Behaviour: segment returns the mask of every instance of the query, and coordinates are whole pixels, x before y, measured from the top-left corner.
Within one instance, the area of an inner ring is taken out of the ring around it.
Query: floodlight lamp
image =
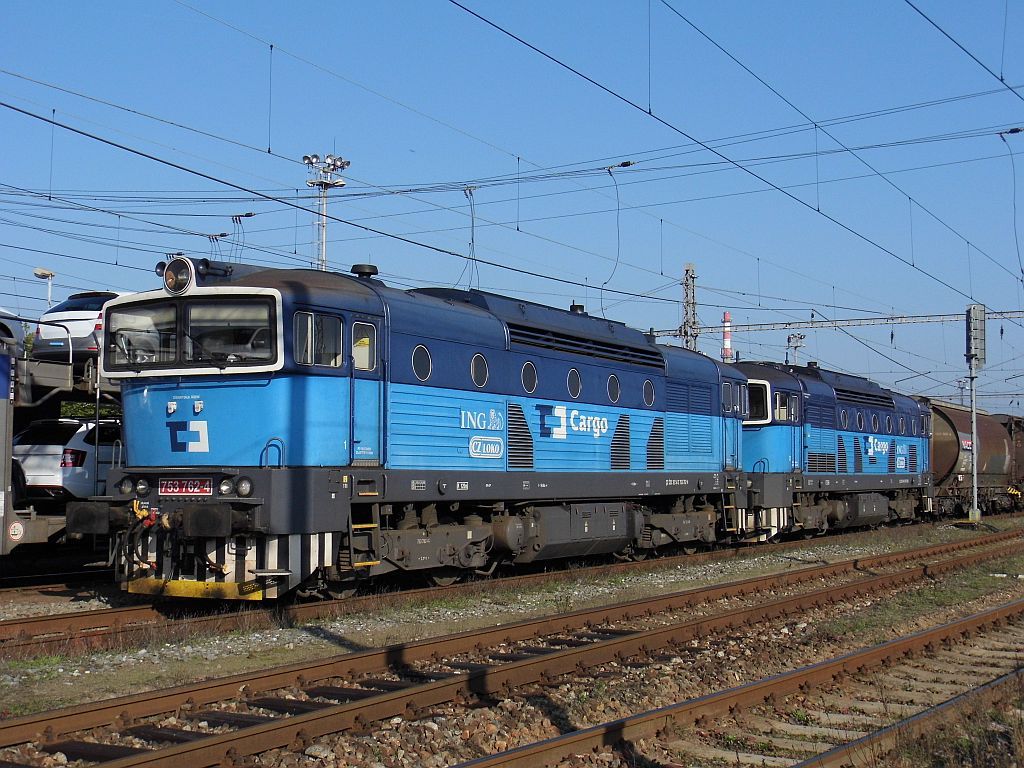
[[[333,165],[335,161],[335,157],[333,155],[329,154],[325,156],[325,163],[328,165]]]
[[[313,164],[318,164],[320,161],[320,157],[315,154],[311,156],[311,160]]]
[[[310,165],[312,164],[312,158],[308,155],[304,155],[302,158],[302,162],[305,164]]]

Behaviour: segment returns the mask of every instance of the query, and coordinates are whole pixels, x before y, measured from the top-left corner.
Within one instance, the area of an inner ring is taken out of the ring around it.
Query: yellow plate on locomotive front
[[[264,586],[256,581],[238,583],[234,582],[204,582],[189,580],[167,580],[152,578],[138,578],[127,581],[127,589],[129,593],[157,596],[199,598],[241,600],[260,600],[264,598]]]

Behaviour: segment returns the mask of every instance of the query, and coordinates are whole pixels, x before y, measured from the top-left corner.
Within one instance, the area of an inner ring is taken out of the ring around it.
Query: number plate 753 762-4
[[[208,478],[159,478],[158,493],[162,496],[210,496],[213,492],[212,479]]]

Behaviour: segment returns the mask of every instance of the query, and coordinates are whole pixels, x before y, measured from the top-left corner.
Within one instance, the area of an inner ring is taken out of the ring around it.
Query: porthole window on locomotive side
[[[430,354],[426,347],[422,345],[417,345],[412,352],[412,364],[413,372],[420,381],[427,381],[431,375],[432,369],[432,362]]]
[[[877,414],[872,414],[871,418],[871,422],[872,432],[879,432],[880,423],[879,418]]]
[[[570,395],[573,399],[576,399],[580,396],[582,387],[580,374],[577,369],[574,368],[569,370],[567,377],[567,388]]]
[[[906,424],[905,417],[900,416],[898,421],[899,435],[905,435],[906,431]]]
[[[842,409],[840,413],[840,423],[843,430],[848,429],[849,425],[849,418],[848,413],[846,409]]]
[[[655,399],[655,388],[653,382],[650,380],[645,380],[643,387],[643,396],[645,404],[649,407],[653,407]]]
[[[859,411],[856,415],[856,426],[858,431],[864,431],[865,421],[864,414]]]
[[[523,387],[526,392],[531,394],[535,392],[538,382],[538,378],[535,365],[528,360],[522,367],[521,376],[521,382]]]
[[[886,415],[886,431],[889,435],[893,433],[893,420],[891,415]]]
[[[618,403],[621,393],[619,380],[615,374],[610,374],[607,383],[608,397],[612,403]]]
[[[489,377],[488,365],[485,357],[482,354],[478,353],[473,356],[471,363],[471,376],[475,385],[479,388],[485,387]]]

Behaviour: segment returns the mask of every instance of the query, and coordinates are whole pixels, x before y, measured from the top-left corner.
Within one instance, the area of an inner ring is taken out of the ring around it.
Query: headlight
[[[247,497],[251,495],[253,490],[253,482],[247,477],[242,477],[237,480],[236,486],[237,494],[242,497]]]
[[[130,477],[125,477],[118,483],[118,491],[123,495],[127,495],[131,494],[134,488],[134,484]]]
[[[224,478],[220,483],[218,488],[220,495],[231,495],[235,489],[234,482],[229,478]]]
[[[140,478],[135,485],[135,490],[138,496],[147,496],[150,490],[150,485],[148,481],[144,478]]]
[[[193,268],[190,260],[183,258],[174,258],[166,265],[163,275],[163,281],[165,289],[170,295],[179,295],[185,292],[193,282]]]

